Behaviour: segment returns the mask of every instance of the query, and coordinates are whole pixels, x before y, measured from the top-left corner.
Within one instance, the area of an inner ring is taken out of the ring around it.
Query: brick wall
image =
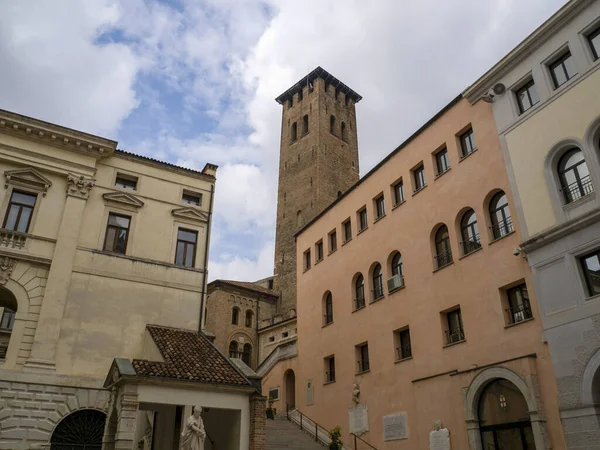
[[[264,450],[265,446],[266,422],[266,405],[267,397],[255,394],[250,397],[250,429],[249,450]]]

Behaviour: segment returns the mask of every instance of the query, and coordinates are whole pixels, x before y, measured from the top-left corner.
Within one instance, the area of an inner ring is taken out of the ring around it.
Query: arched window
[[[492,232],[494,239],[497,239],[506,235],[513,231],[513,226],[506,195],[502,190],[491,199],[489,210],[490,215]]]
[[[335,133],[335,131],[336,119],[334,115],[331,115],[330,118],[330,131],[331,133]]]
[[[308,133],[309,129],[309,124],[308,115],[304,115],[303,118],[303,127],[302,131],[304,135],[305,134]]]
[[[300,209],[297,213],[296,218],[296,225],[297,227],[301,227],[303,225],[302,216],[302,212]]]
[[[297,122],[294,122],[291,127],[291,133],[290,138],[291,142],[293,142],[297,140]]]
[[[333,322],[333,311],[332,296],[331,292],[328,292],[325,297],[324,304],[324,324],[328,324]]]
[[[234,340],[235,341],[231,341],[229,345],[229,357],[232,358],[239,358],[239,347],[238,342]]]
[[[239,308],[235,307],[232,310],[232,316],[231,323],[234,325],[238,325],[239,323],[239,316],[240,312]]]
[[[563,155],[558,162],[558,171],[563,197],[566,205],[594,191],[587,165],[582,151],[578,148],[573,148]]]
[[[461,231],[463,254],[468,254],[480,248],[481,248],[480,237],[475,213],[471,208],[463,214],[461,221]]]
[[[451,263],[453,261],[452,256],[449,236],[448,229],[446,225],[442,225],[437,231],[435,235],[435,246],[436,254],[435,258],[437,263],[437,268],[440,268]]]
[[[346,140],[346,126],[345,122],[341,122],[341,138],[342,140]]]
[[[253,319],[253,313],[251,310],[247,310],[246,312],[245,325],[247,327],[252,327]]]
[[[243,346],[242,356],[242,360],[246,365],[250,366],[252,353],[252,348],[251,344],[247,343]]]
[[[384,296],[383,285],[383,277],[382,268],[380,264],[376,264],[374,268],[372,273],[373,291],[373,301],[381,298]]]
[[[392,275],[394,276],[399,275],[397,276],[403,277],[403,266],[401,254],[397,251],[392,259],[391,267],[392,269]]]
[[[83,409],[74,412],[68,415],[61,420],[53,431],[50,441],[50,447],[52,450],[70,448],[93,449],[101,449],[106,419],[106,415],[102,412],[94,409]]]
[[[14,325],[17,308],[17,302],[14,296],[9,290],[0,287],[0,361],[5,360],[11,336]]]
[[[364,279],[362,275],[363,274],[359,274],[356,279],[354,288],[355,290],[355,309],[359,309],[365,306],[364,282]]]

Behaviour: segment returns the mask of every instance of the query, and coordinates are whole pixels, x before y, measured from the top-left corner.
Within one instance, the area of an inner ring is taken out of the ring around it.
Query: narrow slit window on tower
[[[339,87],[336,87],[335,92],[335,99],[338,100],[340,91]]]
[[[297,140],[297,122],[294,122],[291,127],[291,133],[290,138],[291,142],[293,142]]]
[[[335,125],[336,119],[334,115],[331,115],[330,118],[330,133],[335,134]]]
[[[288,108],[291,108],[293,105],[293,97],[290,97],[288,100]]]
[[[341,122],[341,139],[345,141],[347,136],[346,135],[346,126],[345,122]]]
[[[302,101],[303,99],[303,92],[301,88],[300,91],[298,93],[298,102]]]
[[[303,127],[302,132],[303,134],[307,134],[309,131],[309,124],[308,115],[304,115],[303,118]]]

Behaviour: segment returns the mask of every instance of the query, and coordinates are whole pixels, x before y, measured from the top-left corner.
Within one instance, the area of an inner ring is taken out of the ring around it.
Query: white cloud
[[[243,258],[238,256],[226,255],[209,260],[209,282],[218,279],[222,279],[244,281],[255,281],[273,275],[273,269],[274,246],[272,242],[268,242],[259,252],[257,258]]]

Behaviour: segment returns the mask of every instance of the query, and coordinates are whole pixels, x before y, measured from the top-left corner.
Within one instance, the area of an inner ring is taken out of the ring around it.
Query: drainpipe
[[[199,317],[199,322],[198,333],[201,334],[203,326],[204,313],[206,294],[206,286],[208,261],[209,245],[209,239],[210,235],[212,218],[213,206],[214,193],[215,187],[212,183],[210,197],[208,217],[205,246],[203,280],[202,285],[200,310]]]

